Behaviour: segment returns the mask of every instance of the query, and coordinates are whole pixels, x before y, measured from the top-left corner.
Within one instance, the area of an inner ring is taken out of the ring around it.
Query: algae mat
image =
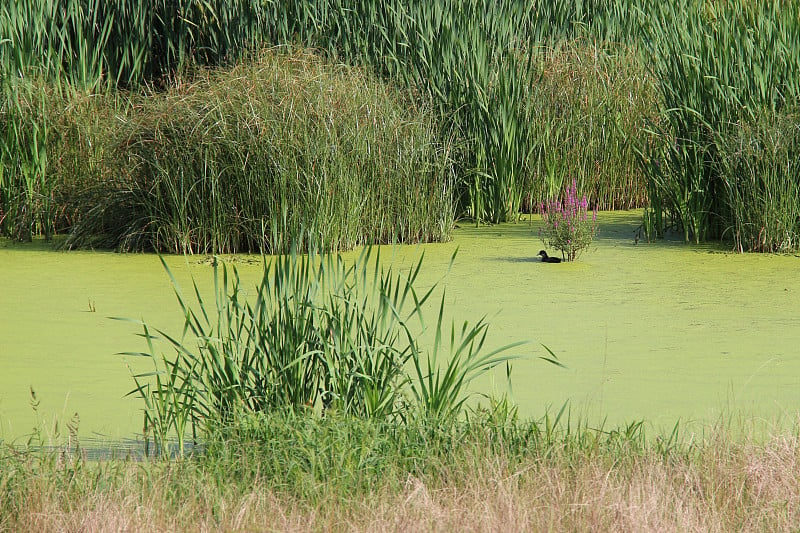
[[[735,419],[763,419],[765,427],[796,423],[800,399],[800,258],[793,256],[730,253],[721,246],[690,246],[675,240],[633,244],[641,213],[604,213],[598,243],[574,263],[553,265],[536,262],[530,257],[542,244],[531,238],[531,228],[506,226],[494,232],[472,229],[459,232],[460,256],[448,286],[458,308],[476,306],[499,314],[493,321],[491,334],[506,338],[523,336],[549,346],[569,368],[565,371],[542,363],[517,363],[514,368],[514,396],[525,414],[541,413],[542,406],[549,405],[553,412],[569,400],[571,410],[595,424],[605,420],[611,427],[643,419],[661,431],[668,430],[679,420],[704,424]]]
[[[457,321],[490,318],[488,342],[492,347],[519,340],[534,341],[514,352],[527,357],[513,364],[513,396],[523,416],[538,416],[568,402],[573,413],[592,423],[613,426],[643,419],[661,430],[681,421],[714,422],[721,416],[755,417],[769,421],[796,421],[800,397],[800,257],[728,253],[716,246],[688,246],[676,241],[634,245],[634,232],[639,222],[639,212],[601,213],[601,234],[595,245],[574,264],[542,265],[534,256],[543,245],[536,236],[538,221],[479,228],[458,227],[452,243],[384,248],[382,257],[405,269],[424,251],[422,286],[443,279],[449,312]],[[3,242],[0,253],[0,439],[20,441],[36,426],[52,432],[56,420],[61,428],[77,412],[81,436],[114,439],[131,436],[142,427],[139,400],[124,396],[133,386],[126,363],[138,362],[115,353],[144,349],[137,326],[107,317],[130,317],[179,334],[181,318],[171,285],[156,255],[52,251],[41,245],[19,245]],[[193,275],[205,289],[211,285],[211,269],[202,257],[171,257],[167,260],[185,290]],[[238,259],[237,264],[246,286],[254,284],[261,270],[260,262]],[[537,343],[546,344],[569,368],[555,368],[535,358],[546,353]],[[485,392],[505,389],[499,372],[494,378],[478,385]],[[446,274],[450,256],[457,247],[459,251],[453,269]],[[35,412],[30,403],[30,388],[35,390],[39,403]]]

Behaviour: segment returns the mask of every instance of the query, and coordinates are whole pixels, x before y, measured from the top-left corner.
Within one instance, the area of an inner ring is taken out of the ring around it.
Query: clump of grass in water
[[[231,69],[202,70],[166,91],[137,100],[136,112],[120,118],[113,149],[109,150],[106,166],[114,170],[95,207],[84,215],[74,229],[66,245],[78,247],[91,245],[96,234],[112,234],[119,249],[150,249],[180,253],[289,252],[288,243],[293,241],[298,249],[341,250],[364,244],[399,242],[425,242],[447,240],[453,224],[452,166],[447,145],[438,141],[432,114],[422,106],[410,105],[398,91],[364,70],[334,64],[309,53],[288,54],[266,49]]]
[[[418,420],[434,420],[446,425],[458,418],[463,411],[472,379],[515,357],[506,351],[523,343],[513,343],[491,351],[483,349],[488,325],[483,319],[474,325],[450,326],[449,342],[444,336],[444,294],[440,302],[433,347],[423,347],[417,339],[425,328],[424,307],[437,285],[419,294],[414,284],[422,266],[422,256],[404,276],[381,266],[379,254],[366,247],[351,266],[339,254],[286,254],[265,263],[263,276],[252,298],[246,298],[235,268],[230,271],[226,265],[214,267],[214,303],[207,304],[194,284],[195,304],[183,296],[173,276],[172,281],[186,322],[180,339],[142,325],[149,351],[126,353],[151,359],[154,371],[133,374],[137,386],[131,393],[143,398],[145,438],[165,453],[170,435],[178,438],[178,454],[183,452],[185,436],[212,433],[246,415],[287,410],[294,413],[325,413],[405,424]],[[173,348],[174,356],[170,358],[156,349],[157,338]],[[544,360],[559,364],[552,354]]]

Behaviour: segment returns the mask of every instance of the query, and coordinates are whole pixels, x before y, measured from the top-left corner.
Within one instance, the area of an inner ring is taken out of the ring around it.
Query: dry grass
[[[218,483],[191,461],[180,463],[108,463],[72,469],[68,464],[38,473],[31,463],[16,473],[26,479],[25,484],[13,484],[14,474],[4,476],[0,494],[4,498],[0,530],[19,531],[442,531],[794,531],[800,528],[800,450],[797,436],[773,438],[765,444],[718,439],[666,457],[651,450],[616,453],[601,450],[539,454],[520,461],[489,453],[477,445],[466,454],[464,461],[429,478],[409,476],[404,480],[388,480],[372,494],[344,494],[318,486],[319,497],[311,501],[270,490],[268,480],[254,484]]]

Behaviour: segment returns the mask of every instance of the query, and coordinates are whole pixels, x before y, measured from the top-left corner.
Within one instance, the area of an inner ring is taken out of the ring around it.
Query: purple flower
[[[588,222],[588,199],[586,195],[577,196],[577,181],[573,179],[571,183],[565,187],[564,194],[559,198],[553,198],[545,202],[540,202],[543,224],[540,230],[540,237],[546,242],[562,251],[569,260],[574,260],[579,251],[590,244],[596,232],[596,221],[597,211],[593,210],[592,223]]]

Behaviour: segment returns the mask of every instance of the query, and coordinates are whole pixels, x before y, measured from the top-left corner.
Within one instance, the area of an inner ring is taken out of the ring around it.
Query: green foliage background
[[[0,71],[3,81],[0,225],[4,234],[22,239],[72,230],[82,210],[66,202],[62,189],[84,177],[58,175],[64,129],[83,129],[94,147],[115,124],[60,123],[74,102],[89,95],[109,100],[104,116],[117,115],[143,93],[156,100],[195,81],[205,67],[224,69],[215,83],[236,71],[230,65],[251,61],[255,51],[274,45],[285,51],[311,48],[332,65],[346,64],[396,92],[395,102],[418,109],[434,127],[438,154],[444,154],[452,168],[451,205],[442,204],[438,220],[418,221],[398,232],[433,240],[445,237],[450,224],[440,220],[455,216],[482,222],[506,222],[541,201],[559,195],[573,178],[594,207],[611,209],[648,206],[644,226],[653,237],[675,228],[688,240],[729,239],[741,250],[782,251],[796,249],[798,224],[793,201],[798,189],[795,134],[800,56],[800,10],[794,2],[715,2],[696,0],[662,3],[651,0],[499,2],[486,0],[390,1],[166,0],[142,2],[127,0],[23,0],[0,7]],[[107,164],[80,165],[82,172],[108,173]],[[161,238],[147,238],[153,247],[181,250],[183,245],[166,246]],[[331,247],[352,245],[353,238],[328,238]],[[380,241],[392,232],[354,231]],[[196,138],[195,155],[212,141]],[[208,239],[202,237],[188,246],[203,250]],[[354,209],[342,194],[340,212]],[[255,236],[242,247],[269,240]],[[278,208],[264,220],[282,219]],[[136,109],[156,113],[157,105]],[[279,230],[297,233],[297,224]],[[439,232],[419,228],[439,224]],[[155,222],[144,231],[157,233]],[[407,142],[432,143],[410,137]]]

